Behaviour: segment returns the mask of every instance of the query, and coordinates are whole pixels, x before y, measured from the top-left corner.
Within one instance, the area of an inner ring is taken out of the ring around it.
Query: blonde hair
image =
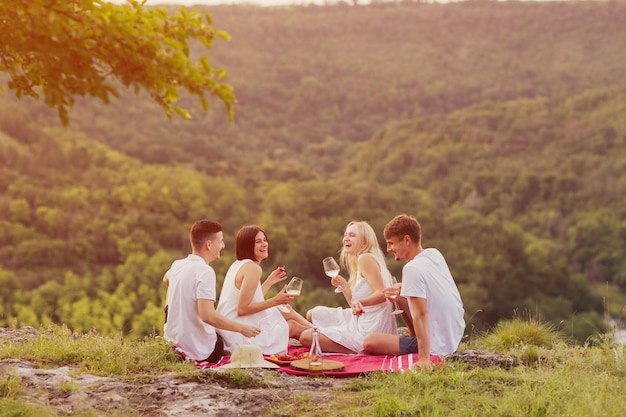
[[[346,253],[343,247],[340,254],[340,263],[349,273],[349,282],[350,288],[354,288],[358,274],[358,259],[361,254],[368,253],[374,256],[380,265],[386,268],[386,266],[384,254],[380,246],[375,232],[371,226],[365,221],[351,221],[346,227],[346,229],[352,226],[356,226],[357,230],[356,237],[356,248],[350,253]]]

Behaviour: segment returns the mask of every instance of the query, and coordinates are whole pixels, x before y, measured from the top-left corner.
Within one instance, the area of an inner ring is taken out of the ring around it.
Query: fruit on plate
[[[270,355],[270,359],[277,361],[284,362],[290,362],[295,360],[304,359],[308,357],[308,352],[293,355],[285,352],[286,353],[274,354]]]

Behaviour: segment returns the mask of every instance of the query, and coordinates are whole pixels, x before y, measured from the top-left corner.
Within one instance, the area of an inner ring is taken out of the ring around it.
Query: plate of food
[[[343,370],[345,366],[344,363],[337,361],[324,359],[322,363],[322,368],[317,370],[319,372],[335,371],[339,371]],[[307,359],[301,360],[296,360],[290,363],[291,367],[296,368],[294,369],[302,370],[310,372],[314,372],[310,367],[310,365]]]
[[[308,358],[308,352],[297,354],[290,354],[286,352],[278,354],[273,354],[265,359],[280,366],[289,365],[292,361],[304,359]]]

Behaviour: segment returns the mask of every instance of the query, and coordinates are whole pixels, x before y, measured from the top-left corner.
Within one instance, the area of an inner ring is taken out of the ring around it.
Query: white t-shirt
[[[420,253],[403,267],[401,296],[406,297],[417,297],[426,299],[431,342],[431,354],[447,355],[456,351],[463,335],[465,327],[463,303],[456,285],[443,256],[437,249],[427,248]],[[414,313],[411,309],[412,317]]]
[[[167,301],[168,309],[167,322],[164,327],[164,338],[170,343],[177,345],[191,359],[202,360],[208,358],[214,350],[217,338],[215,328],[202,321],[198,313],[197,304],[198,299],[216,300],[216,273],[200,256],[190,254],[187,258],[174,261],[165,275],[169,281],[167,293]]]

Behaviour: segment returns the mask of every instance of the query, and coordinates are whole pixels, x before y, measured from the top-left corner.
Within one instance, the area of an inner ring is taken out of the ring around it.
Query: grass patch
[[[12,375],[2,375],[0,378],[0,398],[14,398],[22,392],[22,385],[21,380],[18,376]]]
[[[623,375],[612,371],[616,361],[611,361],[596,348],[591,356],[586,348],[573,349],[568,352],[569,361],[556,368],[549,366],[534,368],[522,366],[507,370],[496,367],[485,369],[467,369],[449,366],[433,372],[418,372],[373,374],[365,378],[367,382],[360,386],[366,388],[355,393],[359,399],[346,406],[343,394],[332,397],[328,408],[335,411],[326,415],[353,417],[394,417],[439,416],[461,417],[472,416],[520,416],[616,417],[623,416],[626,409],[626,386]],[[294,411],[293,415],[304,416],[312,415],[304,408]],[[600,363],[605,367],[603,373],[597,368]]]
[[[54,411],[45,407],[40,406],[27,403],[23,401],[3,398],[0,401],[0,415],[4,417],[57,417],[58,414]]]
[[[352,392],[339,390],[334,390],[324,395],[314,392],[296,395],[292,399],[291,401],[270,407],[267,415],[273,417],[335,417],[349,415],[350,410],[356,410],[362,405],[361,400],[357,394]]]
[[[121,337],[104,336],[95,332],[80,333],[73,332],[64,326],[50,326],[41,330],[38,337],[34,340],[21,343],[0,345],[0,359],[9,358],[20,358],[28,360],[43,368],[48,367],[71,366],[79,368],[79,371],[101,376],[110,376],[124,378],[132,378],[140,374],[158,374],[169,371],[188,371],[196,369],[191,363],[185,361],[160,338],[148,338],[142,341],[132,341]]]
[[[560,335],[551,325],[542,323],[536,320],[531,319],[527,320],[518,319],[514,319],[510,321],[503,321],[499,322],[493,331],[485,336],[478,344],[490,350],[503,351],[526,346],[541,347],[550,349],[557,343],[564,341]]]
[[[7,417],[11,416],[20,417],[38,417],[57,416],[53,411],[44,407],[29,403],[19,398],[28,390],[23,385],[21,378],[15,375],[0,375],[0,416]]]
[[[490,352],[514,357],[518,365],[505,369],[496,366],[481,368],[457,360],[431,372],[376,373],[354,379],[340,388],[305,384],[305,378],[293,381],[309,387],[268,407],[264,415],[275,417],[390,417],[445,416],[525,417],[554,416],[583,417],[622,417],[626,411],[626,346],[614,344],[609,336],[597,337],[582,346],[569,344],[551,326],[534,321],[513,320],[501,323],[489,333],[464,343],[464,348]],[[75,366],[82,372],[120,378],[136,383],[148,383],[162,373],[170,372],[177,378],[192,382],[218,384],[226,388],[280,390],[285,388],[247,370],[201,371],[183,360],[159,339],[129,341],[119,337],[102,336],[95,333],[74,333],[65,328],[53,327],[41,330],[37,339],[17,344],[0,345],[0,358],[18,358],[30,360],[41,366]],[[32,396],[33,387],[25,387],[18,376],[4,375],[0,377],[0,416],[40,416],[57,415],[48,408],[25,402]],[[74,413],[82,416],[103,415],[87,407]],[[75,387],[69,384],[57,387],[62,392],[74,391]],[[110,416],[129,414],[115,410]]]
[[[272,416],[295,416],[390,417],[444,416],[449,417],[531,417],[554,416],[583,417],[622,417],[626,411],[626,347],[612,343],[608,337],[583,346],[568,345],[552,326],[533,321],[514,320],[510,322],[503,322],[490,333],[468,343],[467,348],[515,356],[520,365],[507,370],[497,367],[473,368],[463,363],[448,363],[440,369],[430,372],[378,373],[357,379],[336,395],[331,395],[322,415],[294,401],[288,413],[273,411]]]

